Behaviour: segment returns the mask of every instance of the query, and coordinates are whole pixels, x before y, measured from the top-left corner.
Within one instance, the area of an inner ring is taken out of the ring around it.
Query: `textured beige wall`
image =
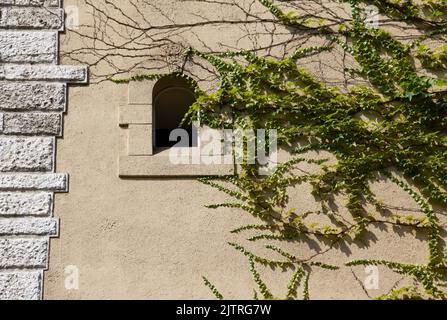
[[[250,298],[255,287],[248,269],[248,261],[244,256],[227,245],[227,241],[239,241],[252,248],[244,239],[231,235],[229,231],[255,219],[237,210],[221,209],[216,211],[204,208],[205,204],[225,201],[224,195],[191,179],[119,179],[118,174],[118,157],[125,152],[125,131],[118,126],[118,107],[127,100],[127,85],[117,85],[108,82],[91,86],[70,88],[68,113],[65,118],[64,137],[58,141],[57,171],[70,173],[70,193],[56,196],[55,215],[61,219],[60,238],[51,240],[50,267],[45,276],[45,299],[200,299],[213,298],[202,282],[201,275],[207,276],[227,298]],[[329,248],[325,243],[313,240],[287,245],[297,255],[305,257],[320,253],[320,261],[340,265],[349,260],[360,258],[384,258],[405,262],[423,262],[427,255],[426,246],[421,237],[410,230],[395,233],[389,228],[375,229],[367,244]],[[333,298],[368,299],[358,280],[363,281],[366,275],[363,268],[344,268],[336,272],[315,269],[309,286],[312,299]],[[155,2],[163,5],[173,18],[183,20],[198,8],[200,13],[222,17],[234,17],[239,14],[223,6],[220,12],[205,12],[208,7],[164,0]],[[376,183],[373,188],[384,202],[397,207],[408,208],[414,207],[410,199],[395,187],[385,183]],[[197,32],[202,41],[216,43],[220,41],[234,44],[243,31],[236,27],[232,33],[226,28],[219,31],[204,28]],[[263,270],[266,281],[279,296],[284,294],[290,272]],[[290,206],[304,211],[318,206],[304,186],[293,190]],[[388,292],[400,277],[384,269],[380,269],[380,290],[369,290],[371,297]],[[80,273],[80,290],[66,290],[64,268],[70,265],[78,266]],[[63,50],[80,44],[75,39],[63,42]],[[327,70],[334,80],[340,75],[335,71]],[[328,56],[334,66],[340,57]],[[197,38],[190,34],[192,44],[198,44]],[[81,1],[66,1],[65,5],[78,4]],[[157,16],[153,15],[150,22],[157,23]],[[81,7],[81,20],[85,11],[87,7]],[[339,199],[341,211],[344,199]],[[264,251],[257,246],[254,250]]]

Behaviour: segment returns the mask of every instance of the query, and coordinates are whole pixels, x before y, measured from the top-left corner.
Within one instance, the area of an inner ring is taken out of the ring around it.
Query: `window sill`
[[[121,156],[119,159],[119,176],[123,178],[128,177],[190,177],[213,176],[227,176],[235,174],[235,168],[234,164],[178,164],[171,163],[168,155],[164,153],[160,153],[152,156]],[[192,163],[191,159],[186,159],[188,163]]]

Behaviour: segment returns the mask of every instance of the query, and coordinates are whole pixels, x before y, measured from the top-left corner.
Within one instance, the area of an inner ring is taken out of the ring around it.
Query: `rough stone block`
[[[26,8],[18,7],[2,7],[0,10],[0,28],[13,29],[51,29],[60,30],[63,28],[64,20],[64,13],[63,9],[55,8],[44,8],[30,7]]]
[[[42,272],[38,271],[32,272],[0,272],[0,300],[37,300],[41,298],[42,292]]]
[[[35,80],[54,81],[80,83],[86,83],[88,72],[86,67],[72,66],[48,65],[20,65],[9,64],[1,66],[0,70],[0,80],[10,80],[12,81],[17,80],[30,81]]]
[[[58,232],[58,220],[53,218],[0,218],[0,235],[15,236],[29,235],[48,236],[56,236]]]
[[[52,210],[53,193],[31,192],[24,193],[22,192],[2,192],[0,195],[0,216],[48,216],[52,214]]]
[[[48,244],[49,239],[0,239],[0,269],[34,268],[41,268],[45,269],[47,266]]]
[[[59,5],[59,0],[0,0],[0,6],[3,5],[27,6],[38,6],[43,7],[41,6],[48,7],[58,7]]]
[[[4,62],[47,63],[56,63],[57,59],[58,37],[56,32],[11,32],[0,32],[0,62]]]
[[[64,111],[66,103],[66,85],[57,83],[42,83],[20,82],[8,82],[4,81],[0,83],[0,109],[19,111],[17,110],[32,111]]]
[[[31,135],[49,135],[60,136],[62,132],[62,114],[54,113],[5,113],[3,116],[3,134]]]
[[[28,138],[18,137],[0,137],[0,171],[4,172],[19,171],[53,171],[54,145],[54,139],[50,138],[38,138],[32,137]]]
[[[18,190],[22,191],[31,190],[40,190],[62,192],[67,192],[67,184],[68,176],[65,174],[38,174],[16,173],[0,173],[0,191],[5,191]]]

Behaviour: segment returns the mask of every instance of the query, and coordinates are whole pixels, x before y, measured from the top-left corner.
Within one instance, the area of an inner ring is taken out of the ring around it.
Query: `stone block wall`
[[[63,116],[67,103],[67,83],[85,83],[87,79],[87,67],[58,65],[58,36],[64,25],[64,13],[59,0],[0,0],[0,299],[42,299],[43,272],[48,266],[49,237],[58,236],[58,221],[53,214],[53,201],[55,192],[66,192],[68,188],[68,174],[55,173],[55,158],[56,138],[62,135]]]

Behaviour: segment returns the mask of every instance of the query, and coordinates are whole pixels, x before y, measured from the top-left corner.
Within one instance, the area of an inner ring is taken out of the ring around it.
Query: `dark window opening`
[[[170,133],[176,129],[183,129],[188,132],[189,140],[189,147],[197,147],[197,129],[191,124],[186,124],[179,126],[190,107],[195,101],[194,93],[187,82],[183,79],[174,77],[166,77],[158,81],[154,88],[153,97],[154,144],[155,148],[167,148],[175,146],[179,141],[169,141]]]

